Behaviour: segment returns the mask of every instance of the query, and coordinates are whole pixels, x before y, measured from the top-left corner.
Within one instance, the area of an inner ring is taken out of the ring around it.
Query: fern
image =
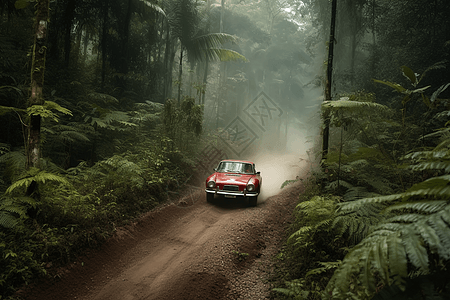
[[[114,104],[119,104],[119,103],[118,99],[110,95],[101,93],[93,92],[87,95],[90,101],[90,102],[100,104],[105,104],[109,105]]]
[[[2,155],[8,153],[10,151],[10,147],[9,145],[4,143],[0,143],[0,158],[1,156]]]
[[[34,199],[30,197],[24,197],[26,196],[18,197],[12,197],[4,195],[0,199],[0,226],[7,228],[12,228],[16,227],[19,223],[21,219],[27,218],[26,212],[29,207],[36,208],[36,203]]]
[[[15,228],[19,221],[17,217],[13,216],[12,214],[8,212],[3,210],[0,207],[0,226],[6,228]]]
[[[44,101],[46,102],[42,105],[33,105],[27,108],[27,115],[30,116],[34,115],[35,116],[39,116],[44,119],[48,118],[58,123],[59,119],[59,118],[57,114],[53,113],[52,109],[53,110],[55,110],[61,113],[72,116],[72,115],[71,111],[67,109],[62,107],[58,104],[54,102],[50,101]]]
[[[327,111],[330,115],[330,126],[332,126],[348,128],[348,126],[360,122],[360,120],[366,120],[378,116],[390,114],[391,110],[386,106],[370,101],[368,101],[359,95],[351,95],[351,97],[342,97],[336,101],[324,101],[322,104],[322,110]],[[366,100],[364,101],[356,101],[358,100]]]
[[[370,233],[373,231],[374,227],[378,225],[382,220],[383,222],[384,217],[380,216],[380,212],[385,206],[377,203],[373,204],[361,206],[354,210],[350,211],[343,211],[338,208],[335,218],[333,222],[333,227],[337,229],[341,234],[346,236],[353,244],[357,244]]]
[[[86,134],[80,131],[80,129],[74,124],[76,126],[64,125],[57,125],[51,128],[56,132],[52,132],[53,134],[57,134],[58,138],[63,140],[63,141],[67,143],[84,142],[88,142],[90,141]]]
[[[117,172],[122,173],[129,173],[133,174],[140,175],[144,172],[143,171],[137,164],[128,160],[117,155],[114,156],[109,158],[99,163],[100,164],[104,166],[108,166],[115,169]]]
[[[103,109],[103,112],[100,113],[100,116],[96,116],[96,109],[93,110],[94,115],[89,115],[85,116],[84,122],[96,127],[111,130],[119,131],[123,131],[125,127],[133,127],[137,126],[136,124],[129,122],[130,117],[127,112]]]
[[[310,291],[305,290],[305,285],[303,281],[301,280],[294,280],[290,281],[286,281],[285,284],[288,288],[277,288],[271,289],[274,291],[282,294],[289,297],[294,297],[290,299],[299,300],[306,300],[310,294]]]
[[[334,215],[335,205],[338,197],[326,198],[318,196],[314,196],[311,200],[302,202],[297,205],[296,208],[302,220],[302,224],[306,224],[290,235],[288,241],[295,241],[295,244],[301,246],[305,239],[311,239],[311,235],[313,235],[322,228],[331,228],[330,224],[332,223]]]
[[[406,285],[407,287],[405,291],[401,290],[398,286],[391,286],[385,287],[371,299],[375,300],[398,300],[421,299],[429,299],[442,300],[447,299],[446,295],[448,295],[450,286],[446,283],[446,278],[448,278],[448,274],[444,272],[430,276],[422,276],[407,280]]]
[[[322,267],[316,268],[311,270],[306,273],[306,277],[309,276],[313,275],[317,275],[328,271],[331,270],[335,269],[339,267],[341,263],[341,261],[338,261],[334,262],[319,262],[320,265],[322,265]]]
[[[336,181],[338,180],[331,182],[324,188],[327,190],[336,190],[338,187],[339,186],[343,187],[347,189],[351,189],[353,186],[353,185],[344,180],[342,180]]]
[[[373,295],[376,291],[375,284],[379,279],[387,286],[394,284],[399,286],[403,291],[406,278],[408,277],[407,262],[409,262],[416,272],[413,274],[429,274],[430,255],[437,255],[443,259],[450,259],[450,207],[448,203],[444,208],[435,213],[427,215],[419,215],[414,218],[407,217],[391,219],[397,223],[386,223],[381,225],[370,235],[354,248],[344,260],[342,269],[335,273],[327,288],[336,298],[344,299],[347,292],[351,290],[348,283],[342,282],[356,275],[358,279],[366,283],[364,287],[369,295]]]
[[[448,201],[440,200],[435,201],[425,200],[420,201],[404,202],[398,203],[390,206],[385,210],[388,212],[393,212],[412,211],[423,214],[427,214],[434,213],[443,209],[446,205]]]
[[[89,168],[86,162],[82,162],[76,167],[70,168],[66,171],[69,177],[76,182],[82,183],[86,180],[93,178],[101,180],[113,180],[114,176],[117,176],[115,180],[119,181],[125,181],[132,185],[139,187],[142,187],[145,183],[144,177],[145,173],[144,169],[138,164],[125,157],[119,155],[115,155],[107,159],[98,162],[93,166]]]
[[[0,116],[6,114],[10,112],[23,112],[27,111],[25,109],[21,109],[14,107],[12,107],[0,106]]]
[[[371,192],[368,191],[367,188],[358,186],[359,187],[352,187],[354,186],[350,187],[344,195],[343,198],[344,202],[357,200],[359,199],[371,197],[378,196],[378,194]]]
[[[7,194],[12,194],[16,190],[20,188],[27,188],[34,182],[45,184],[47,181],[51,181],[60,183],[65,185],[69,184],[67,180],[59,175],[51,173],[46,172],[46,171],[35,168],[30,168],[24,175],[22,178],[16,181],[9,186],[6,191]]]
[[[387,205],[387,208],[383,210],[384,214],[395,214],[381,223],[346,256],[341,266],[335,273],[329,283],[326,291],[331,294],[333,298],[344,299],[352,295],[359,295],[374,296],[377,285],[389,286],[396,285],[401,291],[405,291],[407,278],[430,274],[440,270],[431,268],[431,261],[440,260],[450,260],[450,192],[448,186],[450,182],[450,175],[446,174],[434,177],[414,185],[403,193],[384,196],[367,198],[343,203],[339,205],[341,213],[348,213],[375,205]],[[427,170],[434,169],[446,171],[448,167],[446,163],[440,164],[436,162],[449,160],[449,152],[445,150],[443,145],[448,145],[448,141],[444,141],[433,150],[413,153],[405,157],[418,162],[413,168],[417,170]],[[352,284],[356,282],[363,282],[363,286]]]
[[[146,103],[136,103],[135,105],[136,111],[130,112],[130,121],[136,124],[145,125],[151,125],[153,128],[160,120],[160,115],[163,109],[164,108],[162,104],[149,101],[144,102]]]
[[[25,155],[23,151],[12,151],[4,154],[0,157],[0,165],[2,165],[2,176],[5,176],[5,181],[13,181],[17,179],[22,172],[24,172],[26,165],[26,159]]]
[[[299,181],[299,179],[296,179],[292,180],[285,180],[282,184],[280,188],[281,189],[282,189],[287,186],[294,183]]]

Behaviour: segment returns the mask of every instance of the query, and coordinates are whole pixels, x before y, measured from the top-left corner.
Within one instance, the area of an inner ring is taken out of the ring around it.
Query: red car
[[[255,165],[252,161],[238,160],[224,160],[219,163],[218,167],[214,169],[215,172],[206,179],[206,194],[208,203],[214,200],[215,195],[219,196],[223,196],[226,198],[240,198],[247,199],[250,206],[257,206],[257,199],[261,189],[262,179],[259,172],[255,171]]]

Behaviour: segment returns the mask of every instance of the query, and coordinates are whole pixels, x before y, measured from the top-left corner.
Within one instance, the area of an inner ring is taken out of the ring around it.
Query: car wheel
[[[206,193],[207,201],[208,202],[210,203],[213,202],[214,198],[214,194],[212,193]]]
[[[248,200],[248,205],[252,207],[256,207],[257,205],[257,197],[249,197]]]

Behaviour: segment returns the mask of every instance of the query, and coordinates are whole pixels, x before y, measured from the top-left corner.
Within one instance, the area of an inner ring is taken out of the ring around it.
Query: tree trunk
[[[224,8],[225,10],[224,4],[224,0],[221,0],[221,4],[220,17],[219,32],[222,33],[223,31],[223,24]]]
[[[130,26],[132,13],[133,9],[132,4],[132,0],[128,0],[127,4],[123,30],[123,36],[121,40],[121,52],[122,54],[120,60],[120,73],[123,75],[119,77],[117,82],[118,86],[122,88],[124,92],[127,88],[126,79],[126,74],[128,73],[129,53],[128,49],[130,30]]]
[[[47,40],[47,29],[49,17],[49,0],[39,0],[36,5],[35,36],[32,56],[31,79],[31,95],[29,99],[29,107],[36,105],[44,105],[43,90],[46,54],[47,48],[46,44]],[[40,147],[40,131],[41,119],[40,115],[32,115],[29,120],[27,142],[26,148],[27,160],[27,168],[35,167],[39,169],[40,165],[41,150]]]
[[[89,32],[90,31],[86,30],[83,32],[85,33],[83,39],[83,59],[86,60],[87,56],[87,52],[89,41]]]
[[[205,89],[201,96],[201,105],[203,106],[203,110],[204,110],[205,98],[207,82],[208,72],[209,64],[209,60],[210,59],[206,58],[204,69],[203,80],[203,85]]]
[[[207,56],[205,58],[204,70],[202,82],[203,86],[204,89],[202,94],[201,95],[201,101],[202,102],[198,103],[202,105],[202,108],[204,113],[204,108],[206,91],[207,81],[209,65],[209,60]],[[207,0],[206,7],[207,5],[206,12],[207,10],[208,20],[210,17],[210,11],[211,5],[210,0]],[[211,32],[210,31],[210,26],[208,25],[207,29],[207,33]]]
[[[375,19],[376,15],[375,14],[375,0],[372,0],[372,54],[372,71],[371,69],[372,74],[372,78],[376,78],[376,58],[377,52],[376,47],[377,49],[376,40],[376,36]]]
[[[67,5],[64,15],[64,23],[65,21],[64,30],[64,61],[66,69],[69,65],[70,61],[70,55],[72,43],[71,34],[73,24],[74,14],[77,2],[74,0],[70,0]]]
[[[105,1],[102,8],[103,10],[103,20],[102,27],[101,48],[102,65],[101,76],[101,89],[103,90],[104,88],[106,72],[107,53],[107,36],[108,16],[108,12],[109,8],[108,3],[109,2]]]
[[[166,26],[166,40],[164,58],[164,81],[163,100],[166,101],[171,96],[169,90],[171,87],[172,75],[171,60],[173,60],[172,51],[171,53],[172,48],[170,36],[170,25],[169,23],[166,19],[164,22]]]
[[[327,73],[327,77],[325,91],[325,101],[331,101],[331,87],[332,83],[333,61],[333,55],[335,36],[334,38],[335,33],[336,13],[337,0],[332,0],[332,12],[330,28],[330,33],[328,54]],[[329,142],[329,127],[330,121],[329,116],[329,112],[325,111],[323,114],[324,123],[323,138],[322,160],[324,160],[328,154]]]
[[[217,130],[219,126],[219,122],[220,104],[221,104],[224,92],[224,88],[226,83],[226,63],[222,61],[221,63],[220,61],[220,67],[219,88],[219,92],[217,97],[216,98],[216,128]],[[225,6],[225,1],[221,0],[220,21],[219,27],[220,33],[223,33],[223,22]]]
[[[171,53],[170,51],[169,63],[167,71],[168,80],[167,83],[167,98],[170,99],[172,98],[172,92],[173,80],[172,80],[174,64],[175,60],[175,56],[177,49],[177,44],[175,43],[173,43]]]
[[[178,84],[178,98],[177,96],[178,101],[178,105],[180,106],[181,96],[182,88],[181,90],[182,80],[182,69],[183,51],[183,47],[181,44],[180,51],[179,69]]]

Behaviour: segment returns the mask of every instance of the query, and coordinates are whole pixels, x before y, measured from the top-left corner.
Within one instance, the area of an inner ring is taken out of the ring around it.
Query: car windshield
[[[253,168],[252,164],[249,163],[237,162],[226,161],[225,163],[224,161],[220,163],[218,169],[217,167],[217,172],[227,172],[243,174],[254,174]]]

